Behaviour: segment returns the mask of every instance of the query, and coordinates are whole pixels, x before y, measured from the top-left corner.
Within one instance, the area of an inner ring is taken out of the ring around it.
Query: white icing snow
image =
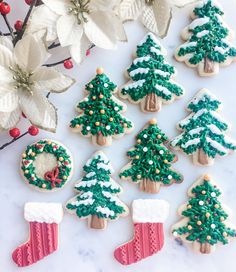
[[[212,6],[214,6],[220,9],[221,10],[222,10],[222,6],[219,4],[220,3],[214,0],[202,0],[204,1],[200,2],[201,3],[197,5],[197,8],[201,8],[209,2],[213,3],[212,4]]]
[[[185,149],[189,147],[190,146],[194,145],[198,145],[201,141],[200,138],[197,138],[190,140],[184,144],[181,145],[181,147]]]
[[[169,72],[165,72],[161,70],[157,69],[154,70],[155,73],[160,75],[164,77],[166,77],[170,75]]]
[[[222,135],[222,133],[220,129],[215,125],[213,124],[211,124],[207,126],[210,130],[211,132],[218,135]]]
[[[195,105],[196,105],[201,101],[203,101],[204,102],[206,98],[206,97],[211,101],[216,101],[214,100],[218,101],[217,97],[210,92],[210,91],[206,89],[202,89],[202,90],[198,92],[196,96],[191,100],[189,104],[191,104],[191,103]]]
[[[208,109],[202,109],[200,110],[194,114],[193,119],[195,120],[201,116],[205,113],[209,112],[206,110]]]
[[[107,182],[99,181],[98,184],[102,187],[109,188],[113,190],[120,189],[120,188],[121,187],[116,184],[111,182]]]
[[[95,172],[91,172],[85,175],[87,176],[85,177],[89,178],[94,176],[95,175],[97,174]]]
[[[202,127],[198,127],[198,128],[193,129],[189,131],[189,134],[192,136],[196,134],[198,134],[204,130],[206,128]]]
[[[219,122],[227,124],[227,126],[230,126],[230,124],[221,117],[218,113],[214,111],[210,111],[210,114]]]
[[[99,163],[97,163],[97,168],[99,169],[103,169],[107,171],[111,170],[109,171],[113,170],[110,164],[106,164],[101,162]]]
[[[96,184],[97,182],[97,180],[95,179],[91,179],[93,180],[86,180],[88,181],[82,180],[77,184],[76,183],[75,188],[86,187],[90,187]]]
[[[226,136],[225,135],[224,140],[226,144],[231,144],[235,146],[236,146],[236,141],[232,140],[230,137]]]
[[[210,146],[214,148],[220,152],[227,154],[228,152],[226,148],[225,148],[219,143],[214,140],[210,139],[212,138],[206,137],[207,144],[208,142]]]
[[[184,49],[188,47],[193,47],[197,46],[197,42],[189,42],[182,44],[180,47]]]
[[[101,193],[106,197],[110,199],[109,200],[112,202],[115,202],[116,205],[120,205],[121,203],[118,198],[112,195],[111,193],[107,192],[106,193],[105,191]]]
[[[229,48],[225,48],[227,49],[217,46],[215,46],[214,49],[215,52],[218,52],[223,55],[229,51]]]
[[[139,80],[133,83],[129,84],[124,87],[124,90],[134,89],[133,88],[135,89],[139,87],[142,87],[145,82],[145,80],[143,79],[141,80]]]
[[[134,70],[129,73],[130,76],[132,77],[138,74],[147,74],[148,73],[150,69],[148,68],[138,68]]]
[[[171,144],[173,147],[177,145],[179,141],[183,139],[183,137],[184,133],[181,134],[173,139],[171,142]]]
[[[140,62],[146,62],[144,61],[148,62],[149,61],[151,57],[149,56],[144,56],[146,57],[142,57],[136,58],[133,62],[133,64],[136,65]]]
[[[204,30],[202,31],[198,33],[197,33],[196,37],[197,35],[197,38],[201,38],[209,34],[209,31],[208,30]]]
[[[106,216],[106,217],[113,216],[115,215],[114,211],[111,210],[107,207],[98,206],[96,209],[96,212],[100,212]]]
[[[147,41],[148,37],[150,37],[153,41],[155,43],[159,46],[160,46],[160,43],[156,36],[150,32],[147,34],[146,34],[144,38],[140,41],[138,45],[141,46]]]
[[[162,55],[162,52],[158,49],[154,47],[151,47],[150,50],[151,52],[156,54],[157,55]]]
[[[171,95],[172,94],[167,88],[162,86],[158,84],[157,85],[156,83],[155,88],[167,96]]]
[[[189,26],[190,31],[191,30],[195,29],[195,28],[203,25],[208,23],[210,20],[208,17],[203,17],[205,18],[198,18],[192,22]]]

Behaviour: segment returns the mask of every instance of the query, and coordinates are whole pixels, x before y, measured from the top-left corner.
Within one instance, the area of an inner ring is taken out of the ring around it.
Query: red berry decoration
[[[14,128],[10,130],[9,133],[11,137],[16,138],[20,136],[20,134],[21,134],[19,129],[18,128]]]
[[[86,52],[86,56],[89,56],[91,52],[90,53],[90,49],[89,48]]]
[[[25,0],[25,2],[27,5],[31,5],[32,1],[33,0]]]
[[[73,68],[73,62],[70,60],[65,60],[64,62],[64,66],[66,69],[70,69]]]
[[[2,2],[0,5],[0,12],[2,15],[6,15],[10,13],[11,9],[10,5],[5,2]]]
[[[39,132],[39,131],[38,127],[32,125],[32,127],[31,125],[28,129],[29,134],[32,136],[36,136]]]
[[[14,26],[16,30],[17,31],[18,31],[22,30],[23,22],[21,20],[17,20],[14,25]]]

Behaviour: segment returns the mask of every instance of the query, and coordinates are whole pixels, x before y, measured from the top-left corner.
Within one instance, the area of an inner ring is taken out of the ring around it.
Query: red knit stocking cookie
[[[58,246],[58,225],[61,221],[63,216],[63,210],[61,204],[53,203],[25,203],[24,214],[25,219],[29,222],[29,240],[13,251],[12,257],[15,263],[20,267],[28,266],[42,259],[46,256],[52,253],[57,250]]]
[[[129,265],[139,261],[156,253],[161,250],[164,244],[164,240],[163,223],[167,217],[169,212],[169,205],[167,201],[161,200],[156,200],[148,199],[144,200],[140,199],[138,200],[134,200],[132,205],[133,209],[134,233],[133,239],[127,243],[122,245],[115,250],[114,255],[118,262],[124,265]]]

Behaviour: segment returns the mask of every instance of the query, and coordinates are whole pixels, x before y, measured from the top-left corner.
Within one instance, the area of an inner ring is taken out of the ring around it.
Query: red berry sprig
[[[27,5],[31,5],[33,0],[25,0],[25,2]]]
[[[13,129],[9,130],[9,135],[14,138],[15,138],[19,137],[21,133],[19,129],[17,128],[11,128]]]
[[[69,59],[70,60],[65,60],[63,64],[66,69],[72,69],[73,67],[73,62]]]
[[[31,125],[28,129],[28,133],[32,136],[36,136],[39,132],[39,131],[38,127],[32,125],[32,127]]]
[[[14,26],[16,30],[17,31],[21,31],[22,30],[23,22],[21,20],[17,20],[14,25]]]
[[[11,9],[10,5],[9,4],[5,2],[1,2],[0,5],[0,11],[1,15],[6,15],[10,13]]]

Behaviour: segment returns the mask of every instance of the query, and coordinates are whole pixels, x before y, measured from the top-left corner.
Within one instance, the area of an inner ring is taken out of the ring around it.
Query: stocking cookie
[[[228,66],[232,61],[236,61],[236,47],[230,43],[233,35],[231,31],[224,22],[222,17],[224,13],[220,4],[214,0],[204,0],[195,7],[191,16],[193,21],[190,25],[183,30],[182,37],[186,42],[178,48],[177,48],[175,56],[178,61],[184,62],[191,67],[197,67],[200,76],[211,76],[217,74],[220,66]]]
[[[177,127],[182,133],[174,139],[172,140],[171,145],[177,149],[181,150],[187,154],[193,156],[193,160],[194,164],[207,166],[214,164],[214,159],[218,156],[224,156],[236,150],[236,143],[227,136],[225,134],[230,126],[217,112],[220,108],[221,102],[206,89],[202,89],[190,102],[187,107],[188,111],[193,112],[188,117],[178,123]]]
[[[113,95],[116,91],[116,85],[110,81],[108,77],[104,73],[102,68],[98,68],[96,77],[86,85],[86,91],[88,94],[85,99],[78,103],[77,108],[79,115],[71,121],[70,126],[75,132],[80,132],[83,136],[88,137],[92,137],[92,142],[97,145],[104,146],[108,146],[112,144],[112,138],[118,138],[122,136],[127,133],[131,132],[133,128],[132,122],[127,119],[120,114],[126,111],[126,105],[120,101]]]
[[[30,202],[25,204],[24,210],[24,214],[25,220],[29,221],[29,237],[28,241],[20,246],[13,252],[12,256],[13,260],[19,267],[23,267],[31,265],[37,262],[56,251],[58,248],[59,223],[62,221],[63,216],[63,212],[62,205],[57,203],[35,203]]]
[[[75,214],[80,218],[89,218],[89,226],[94,229],[105,229],[107,224],[107,220],[114,220],[119,218],[119,216],[126,216],[128,213],[128,209],[125,204],[120,201],[116,195],[121,193],[122,189],[110,176],[114,171],[108,159],[102,151],[98,151],[88,160],[83,169],[86,174],[85,174],[81,180],[76,183],[74,188],[79,194],[74,198],[69,201],[66,206],[68,212]]]
[[[181,206],[178,212],[180,216],[185,217],[171,228],[174,237],[178,237],[184,241],[192,244],[195,250],[203,254],[208,254],[214,251],[217,244],[227,244],[231,239],[236,237],[236,229],[229,224],[228,219],[228,210],[219,200],[221,193],[209,175],[200,178],[197,182],[192,185],[188,192],[190,198],[187,204]]]
[[[132,205],[133,211],[134,235],[132,240],[118,247],[114,252],[114,256],[118,262],[124,265],[129,265],[140,261],[145,258],[149,257],[159,252],[163,248],[164,242],[164,235],[163,224],[167,218],[169,213],[169,204],[166,200],[148,199],[137,199],[139,200],[134,200]]]
[[[162,104],[167,104],[172,102],[176,99],[181,97],[184,93],[183,88],[172,80],[176,73],[175,68],[167,63],[165,60],[166,51],[160,44],[157,38],[152,33],[148,33],[137,47],[136,53],[136,57],[127,71],[128,76],[131,80],[122,87],[120,91],[120,96],[125,99],[128,99],[132,103],[138,104],[139,102],[143,112],[157,112],[161,110]]]
[[[166,136],[159,128],[155,119],[151,119],[146,127],[137,135],[137,139],[135,147],[127,152],[128,157],[131,159],[131,162],[126,165],[121,171],[120,176],[123,180],[128,180],[140,184],[140,189],[145,192],[152,193],[158,193],[161,186],[170,185],[174,183],[181,183],[183,179],[182,175],[176,171],[171,167],[171,163],[177,162],[177,156],[168,150],[163,144],[169,140]]]
[[[63,187],[70,179],[72,175],[72,170],[73,166],[72,157],[68,149],[60,143],[56,141],[47,139],[44,139],[28,146],[25,151],[22,155],[21,164],[21,172],[24,179],[27,184],[34,188],[43,192],[51,192],[59,189]]]

